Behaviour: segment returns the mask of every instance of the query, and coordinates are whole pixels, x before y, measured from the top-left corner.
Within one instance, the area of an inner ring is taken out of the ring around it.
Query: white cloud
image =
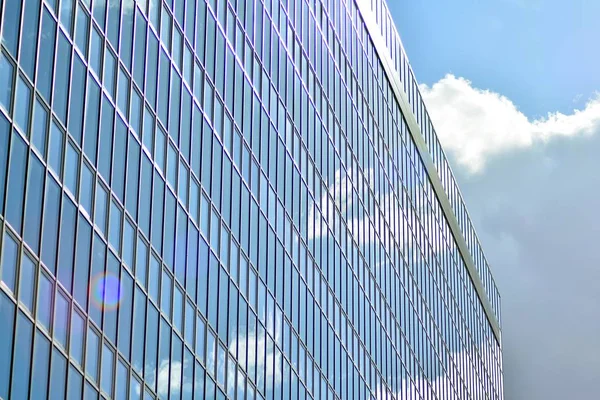
[[[574,110],[570,115],[557,112],[548,114],[545,118],[530,120],[520,111],[511,100],[497,93],[473,87],[470,81],[449,74],[430,87],[421,84],[421,92],[429,111],[440,140],[445,149],[454,155],[458,163],[471,173],[477,173],[483,170],[488,159],[507,152],[528,148],[539,143],[544,143],[558,137],[567,137],[591,135],[600,128],[600,94],[588,102],[582,110]]]

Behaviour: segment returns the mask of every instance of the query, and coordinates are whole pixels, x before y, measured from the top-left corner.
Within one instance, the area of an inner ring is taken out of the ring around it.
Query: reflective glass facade
[[[499,295],[432,126],[384,2],[377,0],[0,0],[0,399],[441,399],[502,399],[501,343],[491,323],[501,315]],[[372,32],[365,24],[367,8],[374,17],[412,110],[402,109]],[[445,213],[408,121],[415,117],[447,197],[456,216]],[[465,241],[478,274],[471,275],[456,242]],[[462,237],[451,227],[457,219]]]

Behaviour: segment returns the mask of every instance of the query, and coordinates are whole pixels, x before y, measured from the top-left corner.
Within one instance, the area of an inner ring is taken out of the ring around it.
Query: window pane
[[[71,292],[71,287],[73,279],[75,236],[76,232],[75,227],[76,227],[77,211],[76,207],[66,195],[63,195],[63,208],[61,218],[60,240],[59,249],[59,257],[57,277],[67,290]]]
[[[13,86],[13,80],[14,66],[9,61],[4,54],[0,53],[0,105],[4,107],[10,113],[11,109]]]
[[[37,254],[39,253],[40,237],[42,218],[42,208],[45,173],[44,167],[35,155],[31,152],[29,166],[29,173],[27,183],[27,196],[25,204],[25,210],[23,236],[24,240],[33,250]]]
[[[82,395],[83,382],[83,378],[79,372],[71,365],[69,367],[68,386],[67,400],[77,400],[81,399]]]
[[[64,182],[69,191],[73,194],[73,196],[77,199],[78,190],[79,167],[79,153],[70,141],[67,143],[66,154],[66,164]]]
[[[31,392],[31,399],[37,399],[46,398],[48,394],[47,390],[49,369],[50,349],[50,343],[41,332],[36,330],[34,350],[34,355],[32,367]]]
[[[91,243],[92,233],[92,228],[85,218],[80,215],[77,231],[77,237],[75,267],[73,291],[74,299],[82,306],[84,310],[87,309],[89,284]]]
[[[75,41],[80,50],[81,50],[86,58],[88,54],[89,24],[89,16],[82,6],[79,4],[77,4],[76,18],[75,37]]]
[[[111,351],[105,342],[103,346],[102,365],[101,388],[103,392],[109,394],[112,398],[113,384],[114,380],[113,376],[114,370],[114,354],[112,350]]]
[[[50,383],[50,393],[49,398],[58,400],[61,399],[65,399],[67,366],[67,362],[64,356],[55,348],[53,348]]]
[[[0,321],[2,321],[3,329],[0,329],[0,397],[4,398],[8,398],[11,362],[12,356],[13,333],[15,306],[4,293],[0,291]]]
[[[51,332],[52,309],[53,289],[54,291],[53,283],[49,277],[44,273],[40,273],[37,304],[37,319],[48,332]]]
[[[1,280],[13,293],[16,293],[15,289],[18,260],[19,250],[19,245],[6,230],[4,234],[2,257],[0,266]]]
[[[140,147],[137,141],[130,137],[129,140],[129,150],[127,156],[128,157],[127,164],[127,184],[126,207],[132,217],[136,220],[138,211],[138,190],[139,180],[140,158]]]
[[[56,272],[56,256],[58,244],[58,228],[60,204],[60,189],[56,182],[51,177],[47,181],[44,209],[44,218],[42,238],[42,247],[41,258],[43,263],[54,273]]]
[[[26,399],[29,391],[29,374],[31,370],[31,349],[33,337],[33,325],[23,313],[19,312],[17,319],[17,331],[15,335],[15,349],[18,349],[13,360],[12,387],[10,394],[13,399]]]
[[[48,158],[48,162],[51,168],[57,173],[59,177],[62,177],[63,147],[64,149],[64,133],[55,121],[53,120],[51,124],[50,135]]]
[[[99,346],[100,344],[98,336],[94,330],[90,327],[88,327],[87,341],[86,352],[86,373],[96,384],[98,381],[98,360]]]
[[[41,0],[27,0],[25,2],[22,31],[22,38],[20,47],[20,64],[29,77],[33,80],[34,76],[35,59],[37,46],[38,27],[40,7]]]
[[[112,246],[117,252],[119,255],[121,252],[121,246],[122,224],[122,211],[113,198],[111,201],[110,220],[109,241]]]
[[[131,337],[132,317],[133,295],[133,279],[125,270],[121,270],[121,275],[120,299],[119,313],[118,348],[129,360]]]
[[[84,145],[84,152],[91,161],[93,165],[96,165],[97,155],[97,148],[100,106],[101,92],[99,87],[92,78],[88,80],[87,100],[85,122]]]
[[[69,347],[70,351],[70,355],[77,364],[83,367],[83,347],[85,331],[85,322],[82,316],[77,312],[73,312],[71,320],[70,346]]]
[[[119,200],[124,204],[125,192],[125,160],[127,148],[127,140],[128,132],[126,126],[120,117],[118,116],[116,126],[114,140],[112,180],[112,190],[116,193]]]
[[[48,11],[44,8],[44,13],[42,19],[42,25],[40,37],[40,43],[38,61],[38,68],[37,85],[36,85],[48,103],[50,102],[50,97],[52,86],[52,73],[54,65],[54,60],[56,33],[56,22]]]
[[[39,151],[45,160],[46,154],[47,136],[48,118],[48,113],[46,109],[42,104],[36,96],[35,103],[33,121],[33,126],[31,134],[31,139],[33,144]]]
[[[59,37],[59,41],[57,49],[57,58],[55,74],[53,107],[58,117],[66,127],[67,122],[66,118],[67,114],[67,107],[69,80],[69,74],[71,62],[71,45],[61,31]]]
[[[17,85],[16,102],[14,112],[14,120],[17,125],[26,136],[29,136],[29,122],[30,112],[31,90],[28,84],[24,80],[20,75],[17,80]]]
[[[132,337],[137,338],[143,338],[145,333],[146,303],[146,297],[137,285],[135,289],[133,323],[133,333]],[[131,360],[132,366],[137,372],[141,374],[143,373],[144,351],[144,344],[143,340],[134,340],[132,348],[132,356]]]
[[[54,337],[62,347],[66,350],[67,348],[67,338],[69,330],[68,328],[69,314],[69,310],[70,306],[69,302],[61,292],[59,289],[57,292],[55,308],[54,319]]]
[[[6,209],[10,211],[6,215],[7,220],[15,229],[19,234],[21,233],[25,184],[25,176],[27,160],[27,145],[15,131],[13,131],[11,147],[11,153],[9,170],[8,175],[8,186],[7,191],[8,195],[6,201]]]
[[[17,55],[17,49],[19,34],[21,10],[22,2],[18,1],[7,1],[5,7],[2,34],[2,42],[16,59]]]
[[[69,116],[68,129],[75,139],[80,147],[82,143],[82,135],[85,100],[84,93],[86,81],[86,70],[84,65],[79,56],[74,56],[73,71],[71,79],[71,90],[69,104]]]
[[[87,162],[82,163],[81,179],[81,183],[79,200],[84,209],[88,216],[92,216],[94,193],[94,177],[93,173],[87,163]]]
[[[146,355],[144,369],[144,379],[150,383],[150,387],[154,390],[156,389],[157,363],[158,349],[159,314],[156,308],[149,304],[148,309],[146,336],[146,344],[145,351]]]
[[[115,399],[127,399],[128,389],[128,383],[129,379],[127,366],[123,364],[120,359],[117,365],[116,387],[115,394]]]
[[[26,307],[33,315],[33,308],[35,292],[36,270],[36,265],[25,252],[21,257],[20,281],[19,294],[19,299]]]
[[[104,97],[102,104],[102,121],[100,130],[99,147],[98,170],[103,177],[110,186],[111,180],[110,172],[113,146],[113,133],[114,113],[114,109],[106,97]]]

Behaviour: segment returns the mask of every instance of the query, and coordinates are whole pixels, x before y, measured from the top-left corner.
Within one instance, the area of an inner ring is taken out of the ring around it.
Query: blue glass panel
[[[56,340],[66,351],[67,347],[67,339],[69,332],[69,315],[70,303],[61,292],[60,289],[57,293],[55,306],[54,319],[54,324],[53,328],[55,341]]]
[[[74,311],[71,317],[71,327],[69,341],[70,339],[69,352],[71,357],[79,366],[83,366],[84,343],[85,331],[85,321],[79,313]]]
[[[39,399],[46,398],[48,394],[48,380],[50,361],[50,351],[51,347],[50,343],[40,331],[36,330],[34,349],[34,354],[32,366],[31,388],[30,397],[32,399]]]
[[[88,221],[84,217],[80,215],[77,231],[77,238],[74,280],[73,289],[73,294],[76,301],[85,309],[87,309],[88,299],[88,295],[89,275],[92,232],[92,228]]]
[[[64,182],[67,188],[76,199],[78,195],[79,164],[79,154],[73,144],[69,141],[67,143],[66,150],[65,171]]]
[[[99,121],[100,109],[101,91],[96,82],[92,79],[88,79],[87,96],[87,102],[85,110],[85,122],[84,145],[84,152],[91,161],[93,165],[96,165],[97,155]]]
[[[124,2],[123,4],[121,16],[121,35],[120,52],[120,56],[123,62],[126,66],[128,70],[131,70],[132,57],[133,37],[133,32],[134,14],[129,3]]]
[[[42,217],[42,204],[43,198],[42,194],[44,185],[45,175],[44,167],[36,156],[32,153],[29,160],[29,173],[27,181],[27,197],[25,203],[25,210],[23,236],[26,243],[32,248],[35,253],[39,253],[40,236]]]
[[[136,10],[135,29],[134,56],[134,68],[133,73],[134,79],[138,86],[143,89],[144,87],[144,77],[146,42],[146,21],[142,13]]]
[[[116,126],[114,140],[112,175],[112,190],[116,193],[119,200],[124,204],[125,196],[125,174],[126,160],[125,160],[127,148],[127,135],[128,137],[127,127],[120,117],[118,116]]]
[[[103,41],[101,33],[94,27],[92,30],[89,62],[91,67],[96,74],[96,76],[101,77],[101,64],[103,57]],[[100,9],[95,5],[94,10]]]
[[[170,378],[170,361],[171,339],[171,329],[167,322],[161,317],[160,331],[159,352],[158,359],[159,375],[166,379],[158,379],[157,386],[157,393],[161,394],[161,398],[165,398],[168,393]]]
[[[10,378],[10,371],[12,355],[13,337],[14,332],[13,329],[14,325],[15,309],[14,303],[4,293],[0,291],[0,322],[4,328],[0,330],[0,397],[8,398]]]
[[[142,165],[140,183],[139,215],[138,222],[141,230],[148,239],[150,236],[150,225],[152,190],[152,174],[153,168],[150,160],[145,154],[142,158]]]
[[[199,250],[198,273],[197,272],[198,280],[197,303],[198,307],[203,314],[207,315],[208,284],[209,270],[209,250],[208,245],[203,238],[200,238],[199,246]]]
[[[26,399],[29,391],[29,374],[31,370],[30,360],[33,337],[33,325],[23,313],[19,312],[17,319],[17,330],[15,336],[15,349],[19,349],[17,355],[13,360],[12,387],[10,394],[13,399]]]
[[[183,333],[183,319],[184,307],[183,300],[184,302],[184,297],[183,293],[177,285],[175,285],[174,295],[173,302],[173,325],[176,330],[181,334]]]
[[[33,80],[34,76],[35,60],[37,48],[37,40],[40,6],[41,0],[28,0],[25,1],[22,31],[22,36],[20,52],[20,65],[28,76]]]
[[[160,263],[154,255],[150,259],[149,269],[148,284],[148,292],[150,297],[158,304],[159,298],[160,279],[161,271]]]
[[[156,390],[156,384],[158,369],[157,359],[158,353],[158,343],[159,321],[159,313],[153,305],[149,304],[148,309],[145,351],[146,355],[144,369],[144,378],[150,385],[153,390]]]
[[[67,290],[71,291],[71,287],[73,279],[74,253],[76,229],[77,210],[76,207],[66,195],[63,195],[63,208],[61,218],[60,240],[59,247],[59,256],[57,276],[59,280]]]
[[[19,299],[33,315],[33,307],[35,296],[35,286],[37,269],[35,263],[27,254],[23,254],[21,258],[21,263],[19,285]]]
[[[182,285],[185,281],[185,266],[187,251],[187,236],[188,218],[182,207],[178,207],[177,222],[176,247],[175,271],[175,276]]]
[[[148,50],[146,62],[147,62],[146,73],[146,95],[152,107],[156,106],[157,90],[158,64],[159,45],[158,40],[152,31],[149,31],[148,38]],[[151,4],[150,9],[159,9],[159,5],[153,6]]]
[[[67,400],[78,400],[82,398],[83,378],[73,365],[70,365],[69,368],[68,385]]]
[[[97,334],[95,330],[89,327],[87,333],[85,370],[87,375],[91,378],[93,382],[98,383],[99,363],[99,353],[100,339]]]
[[[154,180],[152,202],[152,231],[151,236],[152,244],[159,253],[162,253],[163,216],[163,206],[165,194],[165,184],[159,174],[155,170],[154,176]]]
[[[110,204],[109,234],[109,242],[111,246],[115,249],[118,254],[121,254],[122,224],[122,211],[113,198]]]
[[[112,251],[108,251],[106,270],[106,274],[101,285],[103,292],[103,309],[104,313],[103,318],[103,330],[105,335],[113,344],[117,344],[117,319],[118,315],[117,311],[120,303],[121,290],[119,277],[120,267],[119,261],[115,256]]]
[[[179,399],[181,395],[181,389],[183,373],[183,368],[182,343],[178,335],[172,335],[172,347],[171,370],[171,378],[169,383],[170,389],[170,399],[172,400]]]
[[[129,382],[129,378],[127,366],[119,359],[117,366],[116,382],[115,395],[115,400],[127,399]]]
[[[196,361],[195,375],[194,388],[194,398],[200,399],[204,399],[204,391],[205,373],[204,368]],[[242,398],[244,397],[239,397]]]
[[[58,234],[60,202],[60,188],[53,178],[48,175],[45,198],[43,220],[42,242],[41,257],[42,261],[52,272],[56,273],[56,256],[58,245]]]
[[[56,33],[56,22],[51,15],[48,10],[44,9],[40,38],[38,61],[37,87],[48,103],[50,102],[51,97],[52,82],[53,84],[52,74],[54,67],[54,60]]]
[[[119,349],[125,356],[128,360],[130,357],[131,336],[132,322],[133,292],[133,278],[122,268],[121,275],[121,281],[119,314],[118,345]]]
[[[68,32],[72,34],[73,9],[75,0],[60,0],[60,7],[61,8],[60,15],[60,20],[64,27],[66,27]]]
[[[14,120],[16,124],[26,136],[29,136],[29,120],[31,108],[31,89],[22,77],[18,75],[17,81],[16,96],[16,100],[14,114]]]
[[[129,147],[127,157],[127,181],[126,208],[134,219],[137,220],[138,212],[138,192],[140,165],[140,147],[137,141],[130,137],[129,142]]]
[[[77,7],[75,25],[75,41],[77,46],[81,50],[85,57],[87,57],[88,53],[89,27],[90,25],[90,18],[89,16],[82,6],[78,4]]]
[[[110,183],[111,176],[110,173],[111,163],[113,148],[113,135],[114,113],[114,109],[106,97],[103,97],[102,106],[100,135],[99,142],[98,171],[104,178],[109,185]]]
[[[133,338],[143,338],[145,333],[146,303],[146,297],[139,287],[136,285],[135,290],[133,318]],[[139,374],[143,374],[144,360],[144,342],[141,340],[133,340],[131,363],[133,367]]]
[[[90,286],[89,290],[90,296],[90,306],[88,312],[93,321],[100,326],[102,321],[102,309],[103,291],[99,285],[102,281],[102,278],[105,271],[106,249],[106,245],[98,235],[94,234],[91,268],[90,278]]]
[[[59,119],[66,125],[67,121],[68,90],[65,89],[69,87],[69,76],[71,60],[71,46],[64,34],[60,33],[58,41],[57,54],[57,58],[54,83],[54,92],[53,107]]]
[[[114,384],[114,352],[104,343],[102,351],[102,364],[101,383],[101,387],[102,391],[112,397],[113,390]]]
[[[15,287],[16,283],[17,269],[19,253],[19,245],[7,231],[5,231],[4,236],[2,254],[0,266],[1,278],[2,282],[14,293],[16,293]]]
[[[173,271],[175,252],[175,233],[176,211],[176,199],[169,189],[166,192],[166,199],[164,221],[164,228],[163,235],[164,233],[163,244],[163,259],[169,269]]]
[[[40,273],[37,301],[37,319],[48,332],[51,332],[52,308],[54,293],[54,286],[52,280],[44,273]]]
[[[63,167],[63,156],[64,146],[65,140],[64,133],[57,123],[56,121],[52,120],[50,131],[50,135],[48,157],[48,161],[49,165],[59,177],[62,177]]]
[[[141,235],[139,235],[137,240],[136,259],[135,272],[137,280],[141,283],[142,287],[146,288],[146,284],[148,265],[148,246],[143,239]]]
[[[63,355],[55,348],[53,348],[50,382],[50,388],[49,399],[54,400],[60,400],[65,399],[66,395],[67,361]]]
[[[90,383],[86,381],[85,384],[84,395],[83,399],[86,400],[97,400],[98,398],[98,392],[94,387],[90,385]]]
[[[3,27],[2,32],[3,43],[16,59],[17,56],[17,52],[19,36],[21,15],[21,10],[22,2],[18,1],[7,1],[4,11]]]
[[[27,160],[27,145],[14,130],[12,137],[10,162],[8,174],[8,187],[6,192],[10,194],[6,200],[6,209],[11,211],[6,214],[7,220],[19,234],[21,233],[25,184],[25,180]]]
[[[161,311],[167,316],[170,321],[172,313],[173,291],[173,281],[171,275],[164,268],[162,272],[162,276],[161,297],[161,305],[160,303]]]
[[[84,95],[86,80],[86,71],[85,66],[78,55],[74,57],[72,76],[71,79],[71,89],[69,101],[69,116],[68,129],[78,143],[81,147],[83,131],[83,119],[85,107],[85,99]]]

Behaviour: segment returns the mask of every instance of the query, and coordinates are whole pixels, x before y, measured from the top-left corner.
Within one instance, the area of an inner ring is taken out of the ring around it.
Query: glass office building
[[[499,294],[421,97],[384,0],[0,0],[0,397],[4,399],[392,399],[503,399]]]

